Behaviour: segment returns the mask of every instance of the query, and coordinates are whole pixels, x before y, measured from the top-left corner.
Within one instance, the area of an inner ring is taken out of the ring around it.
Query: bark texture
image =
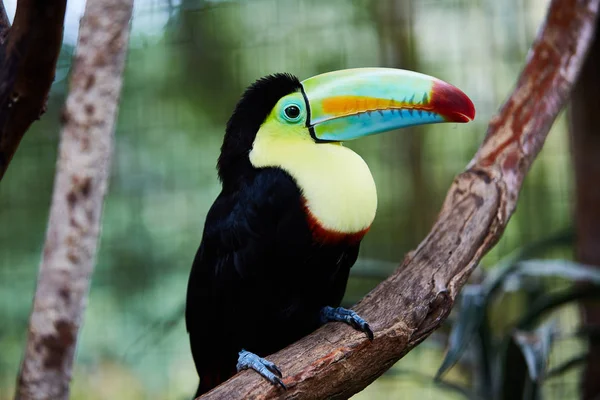
[[[577,84],[573,92],[571,106],[569,111],[576,189],[575,222],[577,235],[576,252],[577,259],[584,264],[600,266],[600,108],[600,73],[600,38],[596,36],[582,70]],[[600,344],[597,340],[590,340],[590,346],[582,382],[582,399],[596,399],[600,397]],[[584,324],[591,327],[600,327],[600,305],[591,301],[583,302],[583,314]]]
[[[29,327],[27,346],[18,381],[16,399],[67,399],[78,333],[82,320],[96,253],[104,198],[107,188],[115,122],[122,83],[122,75],[127,47],[133,0],[88,0],[80,29],[80,34],[72,71],[70,92],[62,115],[63,125],[56,175],[48,228]]]
[[[292,345],[268,358],[276,363],[285,374],[284,381],[288,388],[285,392],[268,383],[251,370],[240,373],[202,397],[206,399],[268,399],[273,398],[302,399],[347,398],[366,387],[438,327],[448,315],[459,291],[483,255],[497,242],[515,208],[522,181],[543,144],[550,127],[565,103],[575,82],[593,35],[600,0],[552,0],[545,23],[533,45],[524,69],[512,94],[490,123],[485,139],[466,171],[457,176],[450,188],[437,220],[429,234],[393,274],[358,303],[354,309],[370,323],[376,337],[371,343],[364,335],[341,323],[330,323]]]
[[[43,114],[48,94],[55,75],[55,69],[62,42],[63,24],[67,0],[19,0],[13,24],[10,28],[3,4],[0,5],[0,180],[2,179],[22,138],[32,123]]]

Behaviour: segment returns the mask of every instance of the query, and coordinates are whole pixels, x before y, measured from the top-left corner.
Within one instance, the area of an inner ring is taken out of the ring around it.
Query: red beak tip
[[[463,122],[469,122],[475,119],[476,114],[476,110],[474,105],[470,98],[465,94],[462,92],[460,93],[464,95],[464,102],[466,106],[466,112],[464,112],[463,117],[467,119]]]
[[[448,122],[452,122],[465,123],[474,120],[476,112],[474,104],[466,94],[454,86],[444,82],[436,82],[432,89],[432,105],[435,111],[444,116]]]
[[[451,122],[466,123],[471,121],[474,119],[474,115],[470,116],[460,113],[455,113],[451,119],[450,120]]]

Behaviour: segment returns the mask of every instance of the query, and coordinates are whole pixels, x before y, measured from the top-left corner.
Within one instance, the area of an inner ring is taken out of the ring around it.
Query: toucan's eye
[[[296,105],[288,105],[284,110],[285,118],[291,121],[297,121],[299,118],[301,113],[300,108]]]
[[[277,104],[274,110],[276,113],[276,117],[281,123],[289,125],[298,125],[305,121],[307,114],[307,107],[303,98],[303,96],[300,92],[296,92],[282,98]]]

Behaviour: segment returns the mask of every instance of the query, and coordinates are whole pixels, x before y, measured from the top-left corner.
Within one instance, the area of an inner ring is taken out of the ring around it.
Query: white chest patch
[[[367,165],[359,155],[347,148],[335,143],[318,144],[309,139],[300,139],[295,135],[288,137],[280,135],[261,135],[259,130],[250,154],[250,160],[254,167],[280,167],[292,176],[301,190],[311,213],[325,229],[343,233],[356,233],[369,228],[375,217],[377,206],[377,197],[375,183]]]

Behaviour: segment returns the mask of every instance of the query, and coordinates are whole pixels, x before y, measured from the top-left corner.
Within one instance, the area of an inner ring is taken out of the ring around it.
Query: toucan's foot
[[[341,307],[334,308],[326,305],[321,311],[320,315],[322,323],[331,322],[345,322],[357,330],[364,332],[372,342],[374,337],[373,333],[368,323],[355,312],[356,311],[346,309]]]
[[[252,369],[257,372],[262,376],[273,384],[281,386],[283,389],[287,389],[281,378],[282,374],[278,367],[273,363],[252,353],[242,349],[239,353],[236,367],[238,372],[245,369]]]

